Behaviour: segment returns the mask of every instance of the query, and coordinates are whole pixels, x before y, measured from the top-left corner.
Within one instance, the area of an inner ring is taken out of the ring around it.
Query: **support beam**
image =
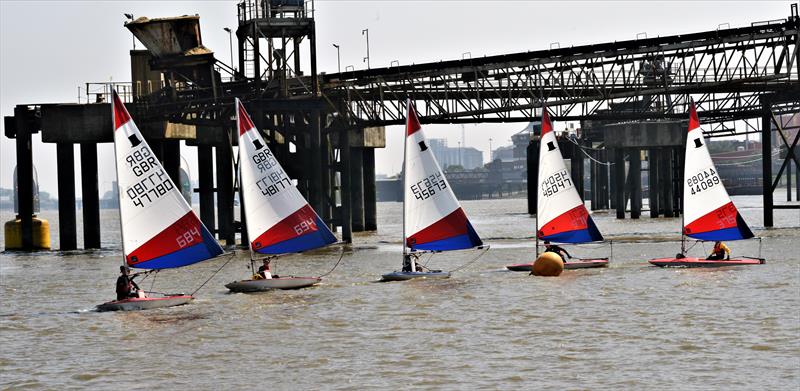
[[[233,178],[231,149],[230,144],[225,143],[216,146],[215,149],[216,156],[217,198],[218,236],[220,240],[224,240],[226,245],[231,245],[235,244],[235,237],[233,207]]]
[[[98,181],[97,144],[93,143],[84,143],[80,144],[81,158],[82,207],[83,219],[84,245],[84,249],[100,248],[101,244],[99,204]]]
[[[528,215],[536,215],[537,211],[538,193],[538,175],[539,145],[538,141],[531,140],[526,148],[527,164],[527,180],[528,202]]]
[[[762,149],[762,176],[763,186],[762,190],[763,194],[763,218],[765,227],[771,227],[774,225],[773,220],[773,208],[772,167],[772,160],[771,151],[772,147],[771,132],[771,108],[769,103],[761,99],[762,109],[761,139]]]
[[[362,232],[365,228],[364,198],[363,159],[363,148],[359,147],[350,147],[351,160],[350,167],[350,179],[352,211],[352,228],[354,232]]]
[[[660,176],[659,184],[662,190],[661,202],[663,203],[662,208],[664,213],[664,217],[675,217],[677,206],[675,202],[674,195],[676,188],[674,183],[675,181],[673,175],[674,169],[672,164],[673,160],[674,148],[668,148],[660,150],[659,167],[659,172]]]
[[[74,168],[75,164],[74,153],[74,144],[70,143],[57,143],[57,160],[59,163],[57,166],[59,218],[59,236],[60,250],[65,251],[73,250],[77,249],[76,210],[75,179],[75,175]],[[111,189],[114,193],[119,189]]]
[[[375,170],[375,148],[363,148],[363,173],[364,189],[363,187],[364,197],[365,231],[373,231],[377,230],[377,202]]]
[[[641,171],[641,149],[632,149],[629,155],[629,166],[631,182],[630,185],[631,213],[630,215],[632,219],[636,219],[640,218],[642,206],[642,194]]]
[[[578,193],[581,200],[584,200],[584,189],[583,172],[584,174],[583,165],[583,156],[580,147],[575,144],[571,144],[572,150],[570,161],[571,176],[575,185],[576,190]]]
[[[212,147],[208,145],[200,145],[197,147],[198,159],[198,188],[200,207],[200,218],[203,223],[209,230],[212,234],[216,233],[216,223],[214,205],[214,180]]]
[[[341,197],[341,204],[339,212],[339,218],[342,229],[342,240],[347,243],[352,243],[352,234],[353,230],[352,223],[351,178],[350,173],[352,160],[350,154],[351,151],[349,139],[350,132],[347,128],[340,131],[339,147],[340,145],[340,164],[339,168],[341,181],[340,191]]]
[[[15,123],[16,127],[17,183],[17,189],[18,216],[21,220],[22,240],[22,250],[31,251],[34,249],[33,238],[33,219],[34,207],[33,202],[34,198],[33,189],[33,162],[31,136],[31,129],[27,126],[28,106],[16,106],[14,110]]]
[[[615,161],[614,168],[614,174],[612,178],[612,192],[614,193],[614,197],[617,219],[625,219],[626,204],[624,192],[625,184],[625,172],[624,149],[620,148],[616,148],[614,151],[614,157]]]
[[[660,158],[661,154],[659,149],[648,149],[648,180],[649,192],[648,192],[650,215],[651,218],[658,218],[660,213],[661,206],[659,202],[660,200],[659,194],[660,196],[661,172]]]
[[[181,185],[180,176],[180,165],[181,161],[180,154],[180,141],[173,139],[166,139],[161,142],[162,159],[165,170],[176,186],[179,190]]]

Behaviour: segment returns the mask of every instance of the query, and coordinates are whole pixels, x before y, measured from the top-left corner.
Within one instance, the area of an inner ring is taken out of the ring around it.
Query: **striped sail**
[[[581,243],[604,240],[590,216],[574,185],[574,181],[567,169],[556,139],[547,109],[543,108],[539,156],[538,187],[537,220],[537,235],[540,239],[564,243]]]
[[[222,254],[223,250],[187,203],[146,142],[116,92],[113,92],[113,105],[115,152],[124,256],[128,265],[137,268],[159,269],[180,267],[212,258]]]
[[[239,133],[239,145],[240,179],[243,190],[247,229],[252,250],[262,254],[278,254],[300,252],[324,246],[336,242],[336,238],[304,198],[278,162],[262,138],[240,101],[236,98],[236,108]]]
[[[692,103],[690,109],[690,119],[686,144],[684,170],[684,189],[683,193],[684,207],[684,221],[683,234],[696,239],[712,241],[723,240],[734,240],[752,238],[753,234],[732,202],[713,163],[703,137],[694,103]]]
[[[480,246],[482,242],[466,216],[428,145],[415,111],[409,99],[407,103],[408,108],[406,130],[404,178],[404,232],[408,234],[405,240],[405,245],[413,251],[422,250],[442,251],[464,249]]]

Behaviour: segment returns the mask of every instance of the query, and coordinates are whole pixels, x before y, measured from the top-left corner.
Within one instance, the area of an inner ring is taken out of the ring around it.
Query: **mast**
[[[411,102],[410,98],[407,98],[407,109],[406,126],[403,132],[404,136],[403,144],[404,146],[404,157],[402,167],[403,205],[402,216],[403,214],[403,233],[402,237],[403,259],[404,263],[407,255],[406,221],[406,209],[407,205],[406,194],[406,180],[408,171],[407,168],[407,153],[408,131],[408,126],[411,107]],[[411,268],[412,272],[416,271],[415,268],[414,262],[411,262]]]
[[[119,178],[119,172],[116,140],[115,136],[114,150],[116,183],[117,191],[118,209],[118,213],[120,224],[120,232],[123,250],[122,252],[123,256],[122,266],[127,266],[124,233],[121,209],[121,205],[122,203]],[[116,91],[112,87],[112,124],[116,124],[115,117],[116,117],[115,106],[119,100],[120,104],[122,99],[117,99],[118,97]],[[116,132],[116,127],[113,131]]]

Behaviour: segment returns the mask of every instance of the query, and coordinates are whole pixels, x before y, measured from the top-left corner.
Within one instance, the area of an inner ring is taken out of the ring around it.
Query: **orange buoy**
[[[564,271],[564,262],[558,254],[551,252],[544,252],[537,258],[533,265],[531,274],[538,276],[558,276]]]

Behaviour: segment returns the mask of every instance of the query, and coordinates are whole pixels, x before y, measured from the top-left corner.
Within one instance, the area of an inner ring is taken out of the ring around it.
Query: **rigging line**
[[[584,147],[579,144],[574,140],[568,137],[567,136],[567,140],[576,145],[583,154],[592,161],[596,163],[601,165],[610,166],[616,164],[613,162],[603,162],[595,158],[586,152],[586,149],[593,150],[601,151],[606,149],[588,148]]]
[[[226,266],[229,262],[235,258],[236,252],[234,251],[229,254],[229,257],[227,261],[219,268],[202,284],[190,294],[192,296],[206,285],[214,276]]]
[[[152,276],[154,277],[151,282],[151,285],[150,290],[152,290],[154,286],[156,280],[157,274],[158,269],[155,270],[157,270],[156,273]]]
[[[472,264],[478,260],[489,250],[490,246],[486,245],[483,249],[483,251],[478,254],[475,258],[468,262],[460,266],[455,269],[449,271],[449,273],[457,272],[458,271]]]
[[[346,247],[342,246],[342,250],[339,258],[335,264],[332,269],[331,269],[327,272],[317,277],[320,278],[324,277],[326,276],[333,272],[338,266],[342,260],[345,252],[345,248]]]

